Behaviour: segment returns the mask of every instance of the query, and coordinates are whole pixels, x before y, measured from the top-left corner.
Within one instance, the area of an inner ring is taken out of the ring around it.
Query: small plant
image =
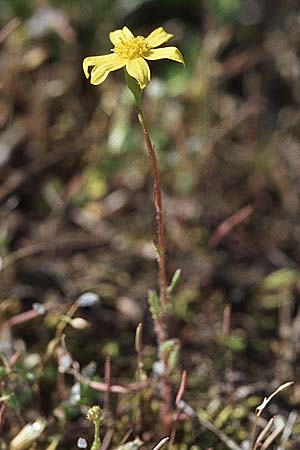
[[[101,444],[100,435],[100,427],[104,420],[104,416],[103,412],[99,406],[96,405],[91,407],[88,411],[87,415],[87,419],[94,424],[94,438],[90,450],[99,450]],[[135,441],[128,442],[119,446],[118,446],[116,450],[137,450],[143,445],[143,441],[137,438],[133,440]],[[153,450],[159,450],[164,447],[170,438],[166,437],[161,439],[159,443],[155,446]],[[87,444],[84,438],[79,438],[77,445],[80,448],[86,448]]]
[[[87,415],[87,419],[93,423],[94,425],[94,438],[90,450],[99,450],[101,442],[100,435],[100,427],[104,420],[104,416],[103,412],[99,406],[97,405],[91,407],[88,411]]]
[[[169,375],[178,353],[178,341],[168,339],[167,328],[167,312],[168,296],[174,288],[178,281],[180,272],[176,272],[169,287],[168,284],[166,270],[166,249],[163,208],[160,178],[155,150],[151,140],[143,108],[143,92],[149,83],[151,78],[150,69],[146,60],[157,60],[165,58],[184,64],[183,56],[176,47],[156,48],[170,39],[174,36],[168,33],[161,27],[156,29],[146,37],[140,36],[135,37],[131,31],[126,26],[121,29],[111,32],[109,38],[114,46],[111,54],[100,56],[91,56],[84,59],[83,64],[84,73],[93,85],[101,84],[107,77],[110,72],[121,68],[125,68],[125,77],[126,83],[133,95],[136,103],[138,120],[143,132],[151,164],[154,183],[154,202],[156,213],[157,237],[156,250],[159,269],[159,297],[153,290],[149,295],[149,302],[158,342],[159,358],[162,364],[161,378],[162,382],[161,395],[162,399],[161,408],[161,418],[165,431],[169,433],[172,425],[170,415],[172,408],[171,389]],[[88,70],[92,67],[91,72]]]

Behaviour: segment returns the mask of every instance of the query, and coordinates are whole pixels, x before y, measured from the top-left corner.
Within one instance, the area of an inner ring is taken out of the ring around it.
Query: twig
[[[291,434],[292,430],[293,427],[297,418],[297,414],[296,411],[291,411],[290,413],[284,429],[282,435],[281,439],[280,444],[277,450],[284,450]]]
[[[211,237],[208,244],[209,248],[216,247],[225,235],[226,236],[230,232],[232,228],[236,226],[245,220],[249,216],[255,211],[252,205],[247,205],[232,215],[221,223],[214,232]]]
[[[6,24],[1,28],[0,33],[0,43],[2,43],[8,36],[11,32],[12,32],[19,26],[20,22],[17,18],[13,18]]]
[[[111,358],[109,357],[107,357],[105,361],[105,381],[106,387],[104,399],[104,413],[105,417],[108,417],[109,415],[110,392],[111,390]]]
[[[170,437],[166,437],[162,439],[161,440],[153,449],[154,450],[159,450],[168,442],[169,438]]]
[[[10,327],[23,323],[24,323],[37,317],[41,315],[38,311],[34,309],[30,309],[30,310],[17,314],[6,320],[6,324]]]
[[[15,352],[10,358],[8,364],[9,364],[9,368],[11,369],[15,366],[18,361],[20,357],[20,353],[19,352]]]
[[[251,435],[251,441],[250,450],[254,450],[255,440],[255,435],[259,417],[260,417],[263,411],[270,401],[280,392],[293,384],[295,382],[288,382],[279,386],[269,397],[265,397],[260,405],[256,408],[255,414],[255,419],[252,430]]]
[[[180,404],[180,403],[182,399],[186,386],[187,375],[187,371],[185,370],[184,370],[181,377],[181,380],[178,392],[176,397],[175,404],[178,409]]]
[[[38,255],[42,253],[46,253],[53,252],[55,253],[64,252],[82,251],[82,249],[93,249],[101,247],[105,244],[105,240],[103,238],[87,239],[80,239],[72,237],[73,238],[63,238],[45,242],[29,245],[25,247],[19,249],[11,253],[4,258],[3,257],[3,262],[2,271],[13,264],[17,261],[31,256]]]
[[[0,408],[0,433],[1,431],[5,420],[6,412],[8,407],[6,402],[2,404]]]
[[[241,386],[242,387],[237,387],[235,388],[234,395],[235,401],[243,399],[250,396],[250,395],[267,389],[268,387],[267,383],[262,381],[260,381],[255,383]]]
[[[266,450],[277,437],[283,430],[284,428],[284,424],[281,424],[275,429],[265,441],[261,448],[261,450]]]
[[[187,373],[185,369],[182,374],[181,379],[180,385],[178,391],[175,402],[176,408],[176,414],[175,419],[173,422],[173,428],[172,428],[169,446],[170,449],[174,445],[176,433],[180,416],[180,415],[182,408],[180,407],[180,403],[182,399],[185,389],[186,385]]]
[[[269,397],[265,397],[263,401],[256,409],[256,415],[259,417],[267,405],[277,394],[293,384],[294,384],[293,380],[292,382],[287,382],[279,386]]]
[[[102,441],[101,445],[100,450],[107,450],[109,448],[110,444],[111,441],[115,432],[114,428],[109,428],[106,432],[102,440]]]
[[[76,380],[98,391],[106,392],[107,388],[106,383],[98,381],[92,381],[82,376],[76,369],[72,368],[66,372],[73,375]],[[148,385],[148,381],[146,380],[141,382],[131,383],[126,387],[121,385],[110,385],[110,391],[112,393],[123,394],[127,394],[144,388]]]
[[[271,428],[274,422],[274,417],[272,417],[267,424],[263,429],[259,435],[258,436],[255,443],[254,448],[253,450],[255,450],[260,446],[262,445],[262,442],[264,438],[267,434]]]

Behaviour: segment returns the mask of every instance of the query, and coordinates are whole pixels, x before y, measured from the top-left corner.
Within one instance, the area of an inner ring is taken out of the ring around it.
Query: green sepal
[[[143,91],[140,87],[137,81],[132,77],[131,77],[125,69],[125,80],[128,87],[134,96],[135,102],[140,113],[141,111],[142,113],[142,95]]]

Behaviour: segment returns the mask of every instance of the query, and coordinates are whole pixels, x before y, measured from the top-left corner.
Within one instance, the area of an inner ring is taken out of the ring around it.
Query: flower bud
[[[102,409],[97,405],[93,406],[88,410],[87,416],[86,416],[89,421],[94,422],[102,422],[104,418]]]

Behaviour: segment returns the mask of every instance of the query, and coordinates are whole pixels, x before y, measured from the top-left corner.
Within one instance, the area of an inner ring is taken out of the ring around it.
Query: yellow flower
[[[85,58],[83,62],[83,68],[86,78],[91,77],[91,84],[97,85],[103,82],[107,77],[110,72],[125,67],[129,75],[137,80],[141,89],[144,89],[149,83],[151,76],[150,69],[145,59],[149,60],[170,59],[184,64],[184,60],[182,55],[176,47],[172,47],[156,48],[174,36],[168,33],[161,27],[156,29],[146,37],[140,36],[135,37],[131,31],[127,27],[123,27],[123,29],[119,29],[110,33],[109,37],[114,47],[111,54],[99,56],[93,56]],[[93,66],[91,73],[89,73],[89,68]]]

